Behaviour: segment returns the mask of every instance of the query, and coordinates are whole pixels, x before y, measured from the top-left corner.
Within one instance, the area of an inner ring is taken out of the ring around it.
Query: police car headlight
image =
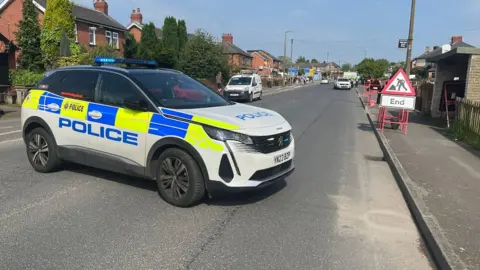
[[[245,144],[253,144],[253,142],[249,136],[247,135],[234,132],[216,128],[208,126],[202,126],[209,137],[216,140],[223,141],[232,140],[244,143]]]

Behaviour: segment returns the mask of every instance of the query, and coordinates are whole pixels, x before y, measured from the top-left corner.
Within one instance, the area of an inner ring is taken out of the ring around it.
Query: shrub
[[[16,71],[10,71],[10,80],[12,85],[22,85],[31,86],[36,84],[43,78],[44,74],[45,73],[38,73],[26,70],[20,70]]]

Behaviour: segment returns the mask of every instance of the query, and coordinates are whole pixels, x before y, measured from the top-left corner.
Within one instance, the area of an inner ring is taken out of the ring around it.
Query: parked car
[[[321,84],[328,84],[329,82],[329,80],[327,79],[322,79],[321,82]]]
[[[262,95],[263,89],[262,81],[260,76],[256,74],[245,74],[243,75],[236,75],[231,78],[225,88],[225,93],[224,91],[225,96],[230,100],[246,100],[251,102],[255,99],[261,99]]]

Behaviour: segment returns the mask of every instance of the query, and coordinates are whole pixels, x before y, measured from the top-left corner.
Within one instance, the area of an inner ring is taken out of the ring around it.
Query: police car
[[[293,173],[294,141],[289,123],[276,112],[252,106],[231,102],[202,84],[178,71],[167,69],[156,69],[157,62],[131,59],[95,58],[95,65],[85,66],[63,67],[50,72],[39,83],[35,89],[29,91],[22,106],[22,128],[29,162],[36,171],[46,173],[57,170],[63,161],[67,161],[117,172],[152,179],[157,182],[160,196],[170,204],[182,207],[191,206],[201,201],[207,191],[211,194],[218,191],[254,189],[266,186]],[[118,63],[128,67],[119,67]]]

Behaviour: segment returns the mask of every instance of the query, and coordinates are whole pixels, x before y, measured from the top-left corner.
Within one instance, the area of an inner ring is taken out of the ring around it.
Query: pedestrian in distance
[[[218,91],[219,94],[223,94],[223,82],[222,73],[219,71],[217,74],[216,78],[216,82]]]

